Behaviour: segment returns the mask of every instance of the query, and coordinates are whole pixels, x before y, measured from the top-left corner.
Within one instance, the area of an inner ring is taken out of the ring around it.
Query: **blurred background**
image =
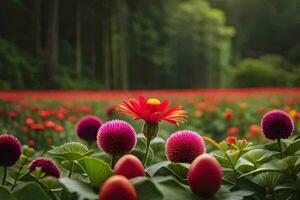
[[[295,87],[300,85],[300,0],[143,0],[8,0],[0,0],[0,90],[23,89],[99,89],[112,90],[129,89],[204,88],[221,88],[274,86]]]

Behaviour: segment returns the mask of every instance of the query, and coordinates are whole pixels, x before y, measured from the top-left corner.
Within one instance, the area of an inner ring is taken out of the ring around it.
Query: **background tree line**
[[[29,88],[36,89],[53,88],[76,89],[125,89],[180,88],[201,88],[265,86],[295,86],[300,85],[300,38],[300,25],[299,0],[284,1],[280,0],[167,0],[88,0],[1,0],[0,8],[0,89],[20,89]]]

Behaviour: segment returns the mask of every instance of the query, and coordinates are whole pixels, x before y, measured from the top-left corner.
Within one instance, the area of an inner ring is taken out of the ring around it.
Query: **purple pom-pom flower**
[[[43,172],[47,175],[45,176],[52,176],[58,178],[60,177],[60,171],[57,165],[51,160],[47,158],[42,158],[44,157],[40,158],[39,158],[32,161],[29,166],[29,170],[30,172],[35,171],[36,168],[39,167],[41,168],[42,172]]]
[[[137,140],[137,136],[135,131],[133,127],[128,123],[122,120],[112,120],[103,124],[98,131],[97,140],[98,147],[104,151],[105,152],[113,155],[132,151],[134,148],[136,144]]]
[[[14,165],[19,159],[21,155],[22,151],[22,146],[18,139],[15,136],[5,134],[0,136],[0,166],[8,167]]]
[[[81,118],[76,127],[76,132],[79,138],[80,138],[88,142],[92,142],[97,140],[96,139],[98,131],[102,124],[101,120],[97,117],[95,116],[89,115],[82,118]]]
[[[264,115],[261,121],[261,124],[262,130],[266,138],[273,140],[278,139],[285,139],[289,137],[293,132],[294,128],[294,123],[291,117],[286,113],[282,111],[278,110],[274,110],[269,112]]]
[[[206,149],[204,141],[202,137],[195,132],[194,131],[186,130],[182,130],[174,133],[167,139],[165,148],[166,150],[166,155],[168,159],[172,162],[176,162],[191,163],[195,158],[201,154],[205,153]]]

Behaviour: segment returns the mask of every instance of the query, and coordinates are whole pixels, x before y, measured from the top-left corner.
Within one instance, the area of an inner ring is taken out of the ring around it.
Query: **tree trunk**
[[[102,33],[103,31],[102,37],[103,53],[104,51],[103,60],[105,77],[103,78],[105,79],[104,84],[106,89],[111,89],[111,62],[110,39],[110,33],[109,35],[110,29],[110,11],[109,0],[103,0],[103,12],[102,23],[103,21],[102,28]]]
[[[119,15],[120,25],[120,62],[121,82],[121,88],[124,90],[128,89],[129,86],[128,81],[128,48],[127,25],[128,9],[126,4],[127,3],[122,1],[123,3],[121,6],[121,15]]]
[[[42,42],[41,33],[42,35],[41,28],[41,9],[42,1],[40,0],[35,0],[35,52],[37,57],[41,56],[42,50]]]
[[[111,59],[112,71],[113,87],[114,89],[118,89],[119,87],[119,58],[117,50],[118,50],[118,41],[117,24],[117,20],[115,15],[112,15],[111,18],[111,34],[110,32],[111,38]]]
[[[90,62],[91,66],[92,76],[95,77],[96,71],[97,58],[96,53],[96,44],[97,40],[96,37],[97,23],[97,19],[96,21],[97,16],[95,12],[96,2],[91,9],[91,14],[90,18],[92,23],[91,27],[90,38],[91,36],[90,43]]]
[[[59,61],[59,48],[58,44],[59,40],[58,35],[58,30],[59,18],[58,14],[59,6],[59,0],[50,0],[49,3],[49,13],[47,39],[47,56],[48,72],[48,76],[49,86],[51,87],[55,86],[55,81],[56,83],[55,77],[57,72]]]
[[[78,79],[82,78],[81,77],[82,65],[82,53],[81,36],[81,15],[80,8],[81,10],[80,4],[80,0],[76,0],[76,74]]]

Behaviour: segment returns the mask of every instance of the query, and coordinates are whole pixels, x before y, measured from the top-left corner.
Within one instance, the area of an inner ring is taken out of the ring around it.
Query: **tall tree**
[[[82,52],[81,35],[81,8],[80,4],[81,0],[76,0],[76,74],[78,79],[82,78],[81,77],[82,65]]]
[[[103,56],[104,74],[105,74],[104,79],[104,84],[106,89],[111,89],[112,84],[111,83],[111,46],[110,27],[110,12],[111,14],[110,5],[110,1],[108,0],[103,0],[102,13],[103,13],[102,18],[102,38]]]
[[[49,88],[50,87],[55,87],[56,79],[56,75],[58,70],[59,60],[59,38],[58,34],[59,24],[59,0],[50,0],[49,3],[49,12],[48,21],[47,42],[47,54],[46,59],[48,67],[47,66]]]
[[[34,4],[35,6],[35,52],[37,56],[40,56],[42,52],[42,29],[41,18],[41,14],[42,0],[35,0]]]

